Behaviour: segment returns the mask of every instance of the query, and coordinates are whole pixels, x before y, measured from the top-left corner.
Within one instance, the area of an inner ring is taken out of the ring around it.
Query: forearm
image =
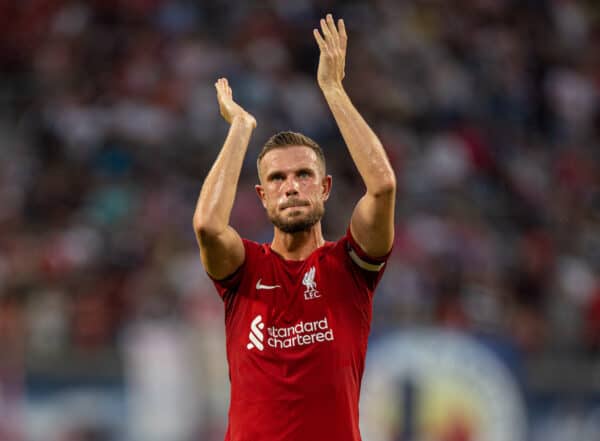
[[[252,124],[247,118],[238,117],[233,120],[221,151],[206,178],[202,187],[197,203],[194,215],[194,226],[198,235],[217,235],[224,231],[229,224],[231,211],[233,206],[239,178],[242,166],[253,128]]]
[[[394,173],[381,142],[354,106],[341,84],[334,86],[322,87],[323,93],[353,160],[367,188],[367,193],[377,195],[395,191],[396,182]]]

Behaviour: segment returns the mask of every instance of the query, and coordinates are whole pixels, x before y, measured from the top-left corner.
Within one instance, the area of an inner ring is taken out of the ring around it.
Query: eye
[[[310,171],[306,170],[302,170],[298,172],[298,177],[303,178],[307,178],[312,176],[312,173]]]
[[[284,174],[276,173],[269,176],[268,180],[274,182],[276,182],[284,180],[286,178],[282,175]]]

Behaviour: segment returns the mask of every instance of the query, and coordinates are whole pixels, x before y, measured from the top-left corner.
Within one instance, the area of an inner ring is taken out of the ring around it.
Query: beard
[[[285,233],[295,233],[304,232],[310,230],[316,223],[320,221],[324,214],[324,205],[319,205],[303,216],[289,219],[277,214],[269,214],[269,218],[274,226]]]

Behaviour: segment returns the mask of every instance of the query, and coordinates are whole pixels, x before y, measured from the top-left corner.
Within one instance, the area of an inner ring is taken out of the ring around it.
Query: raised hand
[[[345,63],[347,43],[347,37],[344,23],[342,19],[338,20],[337,29],[331,14],[327,14],[326,18],[320,20],[321,34],[317,28],[312,31],[320,49],[320,54],[317,79],[318,83],[321,88],[340,85],[345,75]]]
[[[234,119],[239,118],[251,124],[254,129],[256,126],[256,121],[254,117],[234,101],[232,95],[232,90],[226,78],[219,78],[215,84],[215,87],[217,91],[217,97],[221,114],[228,123],[232,124]]]

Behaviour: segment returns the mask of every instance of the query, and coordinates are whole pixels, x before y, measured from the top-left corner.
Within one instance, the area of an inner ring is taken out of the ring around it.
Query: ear
[[[322,180],[322,197],[323,201],[324,201],[328,200],[332,186],[332,176],[330,175],[326,175]]]
[[[255,190],[264,208],[266,208],[265,193],[263,188],[260,184],[256,184],[255,186]]]

